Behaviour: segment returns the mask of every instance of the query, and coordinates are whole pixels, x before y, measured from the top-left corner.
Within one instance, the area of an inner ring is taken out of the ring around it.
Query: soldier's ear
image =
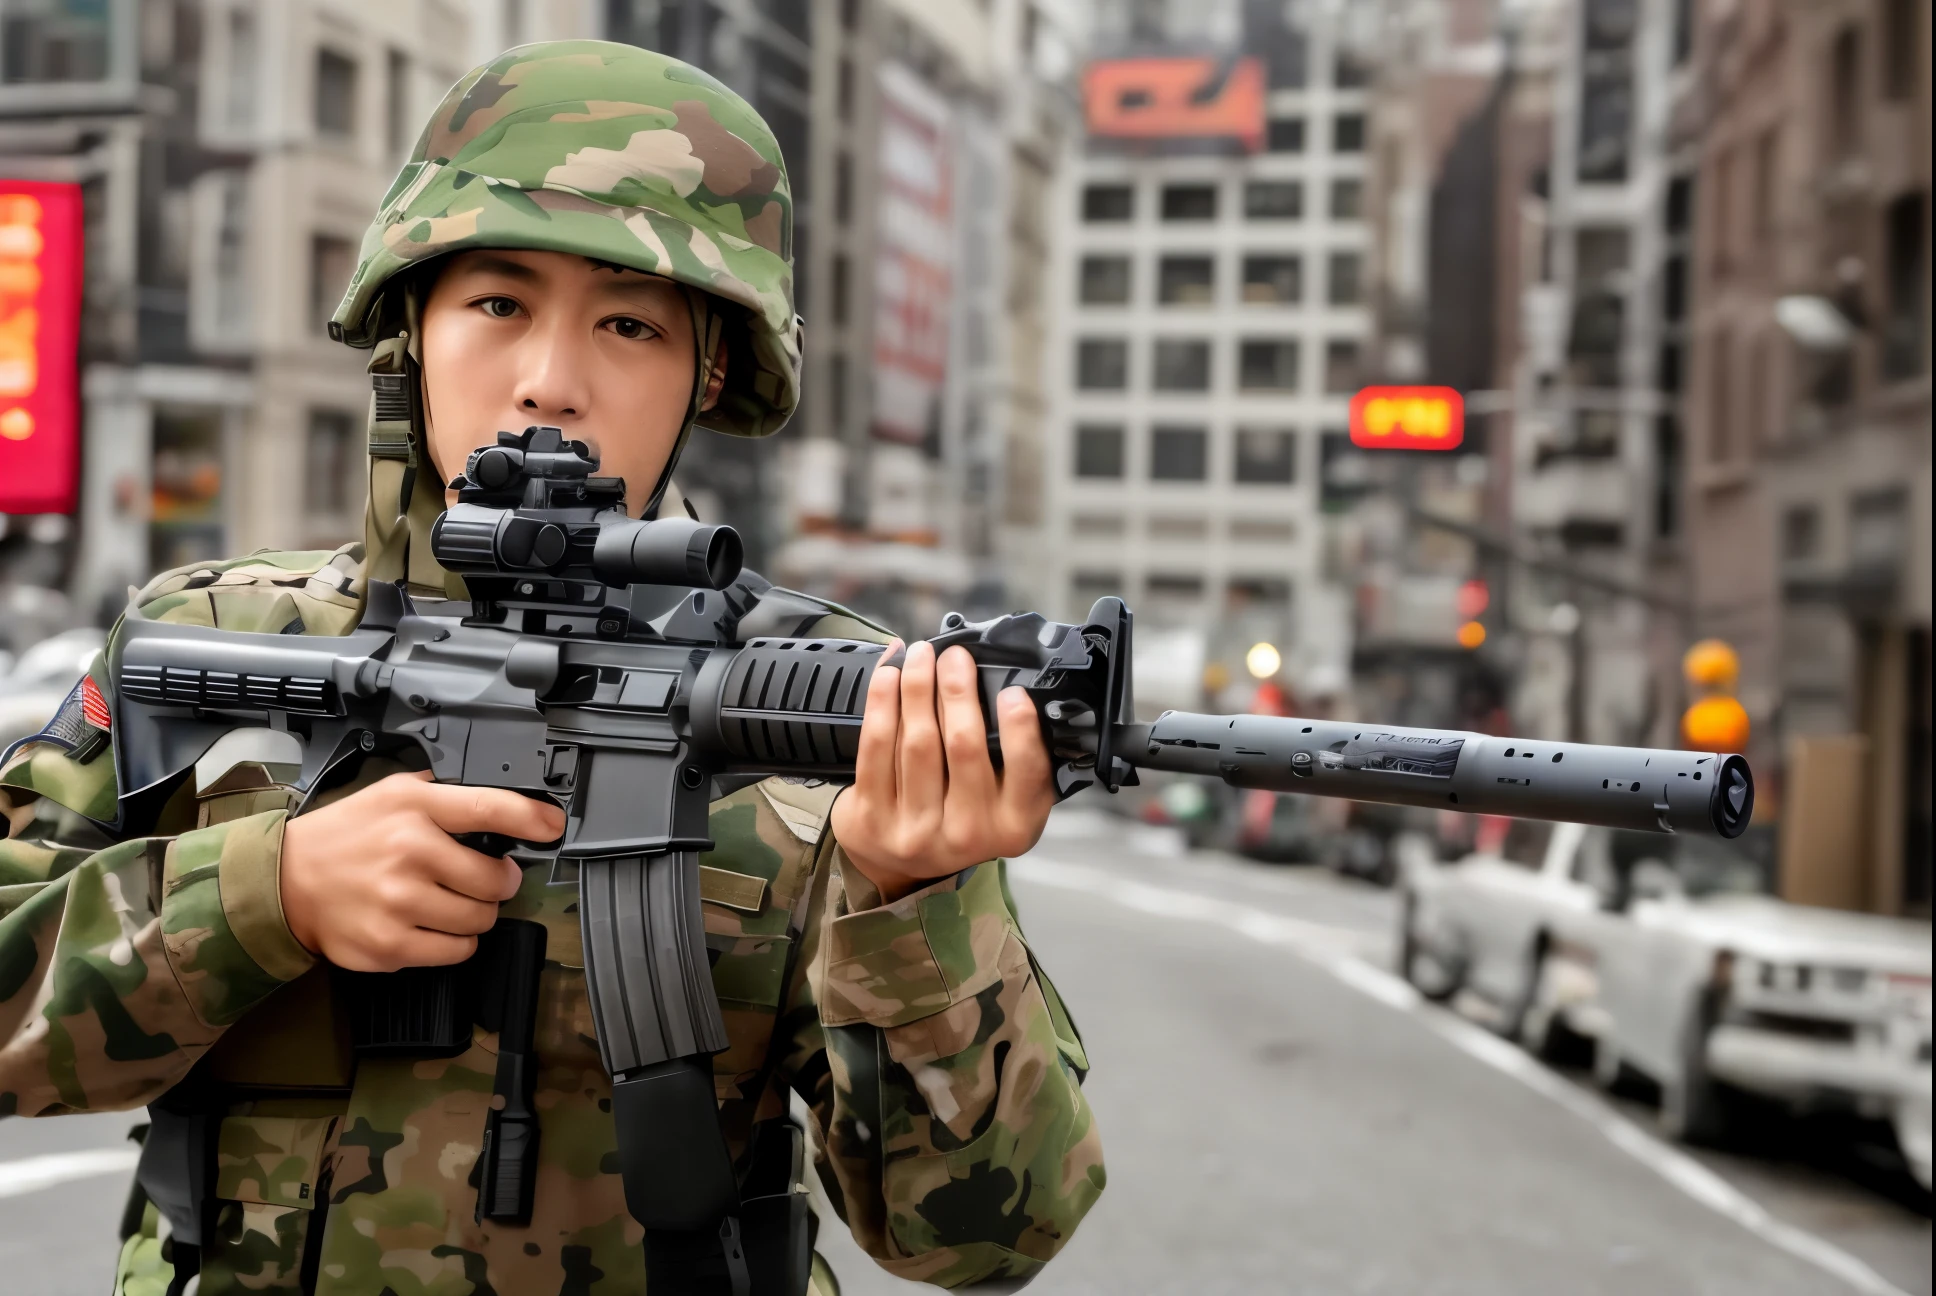
[[[709,369],[704,396],[699,406],[700,412],[710,411],[717,405],[727,376],[728,360],[730,352],[723,334],[716,343]]]

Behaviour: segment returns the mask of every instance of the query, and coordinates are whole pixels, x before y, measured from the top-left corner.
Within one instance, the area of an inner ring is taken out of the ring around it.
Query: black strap
[[[220,1116],[190,1100],[192,1096],[172,1093],[150,1106],[150,1125],[144,1140],[135,1178],[170,1227],[165,1254],[175,1268],[167,1296],[180,1296],[200,1270],[203,1250],[211,1240],[214,1206],[214,1176]]]
[[[548,931],[540,922],[501,919],[479,942],[480,966],[484,980],[478,1016],[480,1025],[499,1034],[499,1049],[492,1108],[488,1115],[478,1166],[479,1193],[475,1219],[526,1225],[530,1221],[536,1180],[539,1125],[533,1102],[538,1063],[535,1053],[535,1023],[539,984],[544,964]]]

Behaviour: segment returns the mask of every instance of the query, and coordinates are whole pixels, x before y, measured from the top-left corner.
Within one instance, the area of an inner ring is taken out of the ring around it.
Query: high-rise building
[[[1087,135],[1072,142],[1055,190],[1056,247],[1047,288],[1058,309],[1046,350],[1051,395],[1042,473],[1044,502],[1024,578],[1043,608],[1079,617],[1099,594],[1126,594],[1140,617],[1139,691],[1175,705],[1198,705],[1225,680],[1248,682],[1243,663],[1252,644],[1271,644],[1293,689],[1336,691],[1348,666],[1350,611],[1338,587],[1325,579],[1318,492],[1327,447],[1341,444],[1372,331],[1365,279],[1368,234],[1363,212],[1368,74],[1332,10],[1308,5],[1309,26],[1292,25],[1284,4],[1102,4],[1083,81]]]

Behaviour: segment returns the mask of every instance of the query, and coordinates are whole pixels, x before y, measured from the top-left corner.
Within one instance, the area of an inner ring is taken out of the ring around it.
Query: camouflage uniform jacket
[[[479,1029],[468,1051],[448,1060],[354,1059],[324,969],[289,933],[278,899],[279,844],[289,801],[262,766],[242,766],[198,795],[192,780],[166,807],[155,837],[114,841],[115,763],[99,732],[86,726],[18,751],[0,777],[0,1115],[132,1109],[187,1079],[219,1100],[217,1245],[206,1258],[200,1291],[463,1296],[473,1293],[635,1293],[643,1290],[642,1232],[624,1208],[614,1133],[582,972],[575,888],[553,887],[536,864],[503,914],[543,922],[549,941],[539,1000],[540,1177],[529,1227],[476,1222],[473,1172],[494,1081],[496,1037]],[[820,1179],[858,1241],[889,1272],[945,1286],[1030,1278],[1065,1242],[1104,1184],[1097,1134],[1078,1084],[1088,1066],[1074,1027],[1022,938],[997,864],[979,865],[887,905],[843,860],[826,827],[834,787],[769,779],[714,802],[704,918],[732,1045],[715,1059],[716,1093],[735,1154],[753,1121],[785,1112],[789,1087],[807,1102]],[[361,545],[328,553],[269,553],[165,573],[136,598],[148,617],[250,630],[345,634],[358,616]],[[144,1229],[124,1243],[118,1291],[161,1293],[167,1279],[151,1205]],[[872,629],[830,611],[818,633],[870,638]],[[836,1290],[816,1257],[816,1291]],[[389,771],[366,767],[356,787]],[[108,689],[99,661],[88,679]]]

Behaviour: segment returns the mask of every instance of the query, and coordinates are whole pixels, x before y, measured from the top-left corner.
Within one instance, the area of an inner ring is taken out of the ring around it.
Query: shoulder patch
[[[40,743],[57,747],[80,764],[87,764],[108,748],[111,719],[106,701],[91,677],[84,675],[75,685],[43,728],[12,743],[0,755],[0,764],[4,764],[18,751],[31,744]]]

